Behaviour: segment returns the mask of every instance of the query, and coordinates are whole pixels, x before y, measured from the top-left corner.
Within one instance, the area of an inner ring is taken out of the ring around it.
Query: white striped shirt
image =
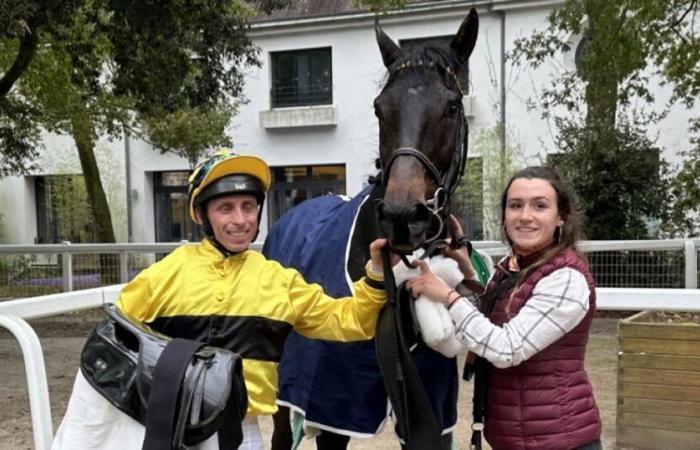
[[[516,315],[501,327],[494,324],[486,317],[469,301],[463,297],[456,301],[449,311],[456,326],[456,336],[471,351],[485,358],[496,367],[501,368],[516,366],[546,348],[578,325],[585,316],[589,308],[590,290],[583,274],[573,268],[561,268],[542,278],[536,285],[530,297]]]

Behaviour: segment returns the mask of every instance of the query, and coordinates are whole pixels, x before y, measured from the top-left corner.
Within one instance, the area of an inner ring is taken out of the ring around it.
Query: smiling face
[[[255,237],[258,227],[258,203],[255,196],[246,194],[237,194],[218,197],[207,202],[207,215],[217,241],[231,252],[239,252],[247,249]]]
[[[557,204],[557,195],[551,184],[546,180],[538,178],[515,178],[508,189],[505,206],[504,223],[507,236],[513,243],[514,251],[519,254],[526,255],[533,253],[547,246],[554,241],[556,227],[563,224]]]

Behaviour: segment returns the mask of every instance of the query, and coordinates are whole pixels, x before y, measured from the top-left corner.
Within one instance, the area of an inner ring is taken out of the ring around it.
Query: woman
[[[497,270],[485,290],[492,291],[509,276],[515,277],[514,287],[497,297],[487,318],[467,297],[461,296],[433,275],[424,263],[419,263],[422,274],[409,281],[413,295],[424,294],[436,301],[445,303],[456,326],[459,339],[469,350],[491,362],[488,375],[487,417],[485,423],[485,438],[494,449],[553,449],[600,449],[601,421],[584,365],[585,349],[595,309],[595,287],[585,259],[575,247],[581,233],[573,198],[556,172],[548,167],[528,167],[515,174],[510,180],[501,198],[503,231],[511,247],[509,253],[497,266]],[[466,251],[447,249],[446,253],[458,262],[466,278],[474,276]]]

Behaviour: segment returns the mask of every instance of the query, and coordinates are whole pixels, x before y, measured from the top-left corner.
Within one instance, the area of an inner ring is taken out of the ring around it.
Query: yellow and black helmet
[[[228,149],[221,149],[206,159],[196,167],[189,179],[189,190],[188,197],[189,213],[193,221],[201,224],[197,219],[195,210],[207,201],[222,195],[233,194],[248,194],[255,195],[261,208],[265,198],[265,194],[269,189],[271,182],[270,170],[266,162],[257,156],[251,155],[239,155]]]

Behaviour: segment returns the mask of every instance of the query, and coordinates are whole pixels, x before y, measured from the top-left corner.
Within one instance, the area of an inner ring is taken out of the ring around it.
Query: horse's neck
[[[370,243],[379,237],[379,232],[376,214],[376,200],[383,198],[383,188],[379,186],[372,191],[372,192],[367,200],[363,204],[358,212],[353,233],[350,239],[350,248],[347,269],[351,279],[355,281],[362,277],[365,273],[365,265],[369,259],[369,247]]]

